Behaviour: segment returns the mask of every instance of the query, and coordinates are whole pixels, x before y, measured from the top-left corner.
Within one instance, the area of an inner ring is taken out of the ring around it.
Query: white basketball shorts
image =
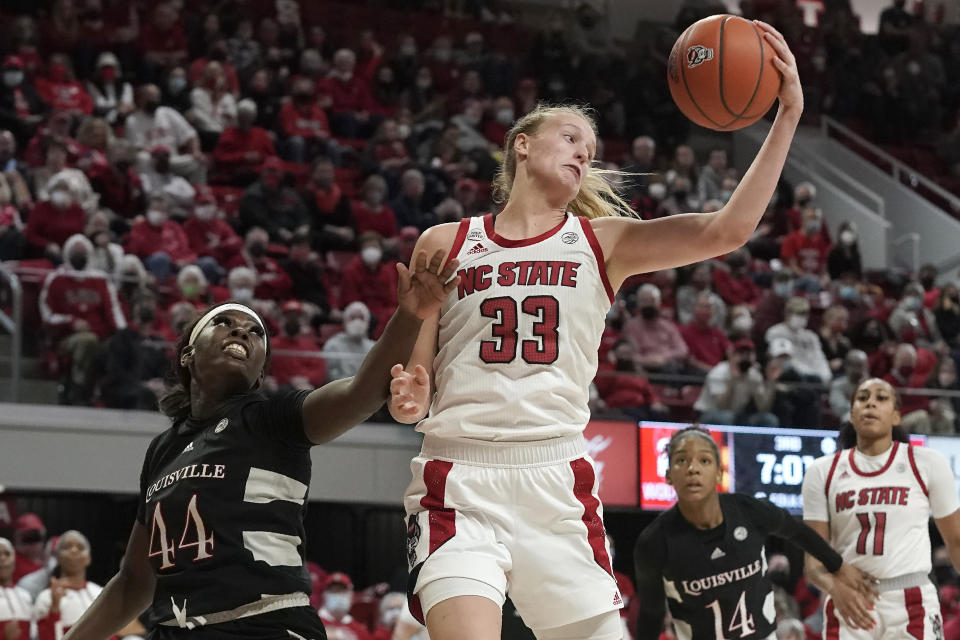
[[[881,591],[874,604],[875,608],[871,616],[879,623],[871,630],[851,629],[836,612],[830,599],[826,599],[823,636],[823,640],[943,640],[943,628],[938,595],[935,586],[928,582],[926,584],[899,590]]]

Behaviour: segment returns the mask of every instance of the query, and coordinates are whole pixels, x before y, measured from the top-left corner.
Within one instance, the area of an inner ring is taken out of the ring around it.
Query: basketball
[[[719,14],[698,21],[687,28],[673,46],[668,63],[668,83],[673,100],[682,112],[695,123],[703,127],[720,131],[733,131],[748,126],[762,117],[775,102],[782,78],[773,62],[776,52],[764,38],[762,30],[746,19],[726,14]]]

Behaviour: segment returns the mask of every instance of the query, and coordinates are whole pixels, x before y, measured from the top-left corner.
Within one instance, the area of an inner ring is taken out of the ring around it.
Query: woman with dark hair
[[[34,616],[36,620],[39,640],[55,640],[63,637],[63,633],[72,627],[90,606],[102,591],[102,586],[87,580],[86,573],[91,561],[91,552],[89,540],[80,531],[70,530],[59,536],[55,549],[57,564],[52,573],[50,580],[50,586],[39,593],[34,604]]]
[[[172,419],[172,426],[154,439],[147,450],[141,476],[137,518],[119,571],[67,636],[68,640],[104,640],[147,608],[153,639],[300,638],[320,640],[326,636],[316,610],[309,606],[310,578],[304,566],[304,518],[311,472],[310,446],[328,442],[371,415],[388,398],[393,363],[408,358],[423,320],[437,311],[445,297],[458,286],[455,260],[443,265],[444,252],[435,252],[428,263],[427,252],[420,251],[409,269],[399,264],[399,308],[355,375],[310,391],[291,391],[269,398],[259,392],[269,363],[270,349],[263,319],[249,307],[233,302],[216,305],[185,330],[178,343],[174,368],[178,382],[160,400],[160,410]]]
[[[636,640],[655,640],[660,637],[667,602],[680,638],[773,638],[776,628],[772,584],[766,573],[765,543],[769,534],[790,540],[818,559],[833,572],[823,590],[832,594],[846,617],[860,625],[869,622],[870,578],[847,563],[810,528],[793,518],[786,510],[744,494],[721,494],[716,490],[723,473],[718,446],[709,432],[693,425],[675,432],[666,447],[668,466],[665,480],[676,489],[677,503],[648,526],[639,537],[634,552],[638,595],[640,602]]]
[[[804,521],[835,548],[847,562],[877,578],[875,607],[866,630],[856,632],[845,616],[836,614],[842,606],[831,597],[825,601],[824,637],[847,639],[915,638],[919,640],[942,638],[942,623],[937,592],[928,575],[931,569],[931,549],[928,520],[931,513],[955,567],[960,567],[960,512],[952,470],[942,455],[932,448],[910,446],[907,434],[900,425],[900,397],[890,384],[875,377],[861,382],[854,392],[849,422],[841,427],[837,440],[838,452],[817,459],[806,472],[803,484]],[[821,560],[807,556],[806,579],[822,588],[830,583]]]

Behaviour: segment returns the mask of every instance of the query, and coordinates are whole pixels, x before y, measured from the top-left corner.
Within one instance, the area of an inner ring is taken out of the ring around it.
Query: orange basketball
[[[779,91],[782,76],[772,62],[776,53],[763,36],[763,31],[748,20],[728,14],[719,14],[700,20],[686,29],[673,46],[668,63],[668,83],[674,102],[689,119],[701,126],[720,131],[732,131],[748,126],[763,116],[773,104]]]

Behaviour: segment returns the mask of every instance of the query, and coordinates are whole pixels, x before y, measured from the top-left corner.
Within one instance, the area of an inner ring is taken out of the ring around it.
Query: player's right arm
[[[437,353],[438,347],[439,312],[423,321],[415,344],[408,362],[404,364],[398,363],[391,370],[390,399],[388,405],[391,416],[400,423],[409,424],[418,422],[426,416],[429,410],[434,387],[433,370],[433,361]],[[427,229],[418,240],[414,250],[414,255],[421,250],[427,251],[429,256],[438,250],[449,251],[455,241],[459,223],[445,223]],[[447,256],[445,260],[449,260],[452,256]]]
[[[635,640],[659,640],[663,628],[666,611],[666,599],[663,582],[663,568],[664,552],[661,535],[659,531],[659,523],[655,521],[643,531],[637,541],[634,551],[634,562],[637,597],[640,603],[637,618]]]
[[[63,640],[104,640],[114,635],[142,613],[152,601],[155,584],[155,575],[148,559],[149,536],[145,526],[140,521],[135,521],[119,571],[109,582],[76,624],[71,627]]]

